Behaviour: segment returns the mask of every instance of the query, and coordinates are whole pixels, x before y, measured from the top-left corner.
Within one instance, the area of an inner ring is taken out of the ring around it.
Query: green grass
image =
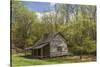
[[[37,65],[48,64],[52,64],[52,62],[47,62],[43,60],[37,59],[29,59],[15,55],[13,55],[12,58],[12,66],[24,66],[33,65]]]
[[[41,65],[54,64],[68,63],[84,62],[93,61],[97,60],[94,58],[96,57],[91,57],[83,56],[83,59],[81,60],[80,61],[79,56],[71,56],[61,57],[53,58],[45,59],[47,58],[43,59],[31,59],[20,56],[22,55],[14,54],[16,55],[12,55],[12,67],[23,66],[37,65]]]

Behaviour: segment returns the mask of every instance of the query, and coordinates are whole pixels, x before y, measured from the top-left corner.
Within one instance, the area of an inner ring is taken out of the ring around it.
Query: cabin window
[[[62,47],[60,46],[58,46],[57,49],[59,52],[62,52]]]

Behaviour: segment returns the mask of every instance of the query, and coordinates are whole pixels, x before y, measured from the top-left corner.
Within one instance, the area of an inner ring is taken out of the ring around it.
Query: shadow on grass
[[[40,60],[47,62],[58,63],[71,63],[84,62],[88,62],[93,60],[88,60],[88,58],[79,59],[81,58],[78,56],[66,56],[56,57],[48,58],[50,57],[46,58],[36,58],[32,56],[28,55],[27,56],[23,55],[18,56],[21,57],[23,57],[27,59],[31,59],[35,60],[33,59]],[[83,60],[84,59],[86,60]]]
[[[67,58],[60,56],[62,57],[58,57],[46,58],[36,58],[29,55],[25,56],[26,55],[22,55],[18,56],[26,59],[36,60],[40,60],[41,62],[41,60],[46,62],[55,63],[65,63],[69,62],[67,63],[76,62],[76,59],[74,62],[72,58],[72,60],[70,59],[65,59]]]
[[[19,55],[19,57],[22,57],[28,59],[38,59],[30,55]]]

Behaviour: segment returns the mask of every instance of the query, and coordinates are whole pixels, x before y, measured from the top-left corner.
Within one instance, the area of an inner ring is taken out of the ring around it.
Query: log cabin
[[[30,48],[25,49],[27,50],[31,50],[31,56],[37,58],[51,57],[63,56],[68,54],[68,49],[67,42],[63,35],[59,32],[55,32],[57,33],[46,33],[34,44],[35,45]]]

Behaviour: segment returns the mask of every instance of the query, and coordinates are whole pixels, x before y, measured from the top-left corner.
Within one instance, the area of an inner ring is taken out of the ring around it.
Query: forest
[[[40,16],[36,13],[38,12],[32,11],[31,11],[25,7],[24,2],[20,1],[12,1],[11,4],[11,46],[12,54],[24,53],[24,49],[30,47],[34,45],[36,41],[40,39],[43,34],[47,32],[58,32],[62,33],[65,38],[67,42],[69,51],[70,51],[71,55],[75,56],[78,55],[80,56],[80,58],[84,55],[91,55],[96,56],[96,6],[94,5],[86,5],[70,4],[66,4],[56,3],[52,9],[52,4],[49,8],[48,7],[49,11],[45,11],[40,13],[42,15]]]

